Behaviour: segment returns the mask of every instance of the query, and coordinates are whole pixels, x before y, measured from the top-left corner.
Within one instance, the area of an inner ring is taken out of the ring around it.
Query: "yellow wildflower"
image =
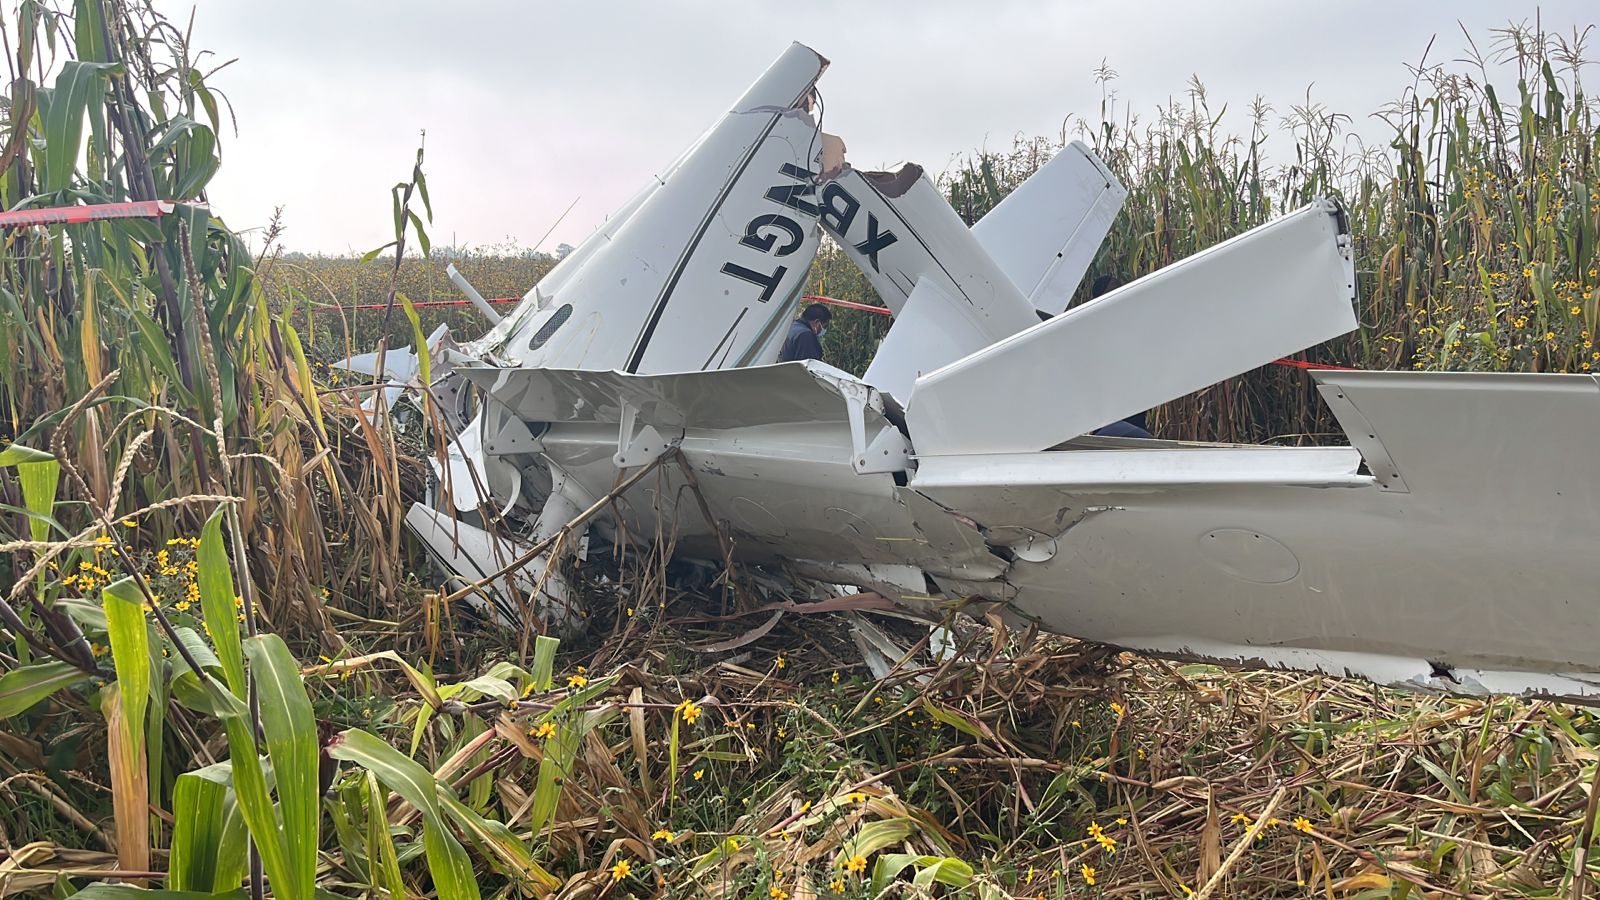
[[[1307,818],[1303,817],[1297,817],[1293,820],[1292,827],[1299,831],[1309,834],[1313,832],[1313,827]]]
[[[624,859],[618,861],[611,869],[612,881],[620,881],[628,876],[631,870],[631,865],[628,860]]]
[[[701,708],[692,701],[686,699],[677,706],[677,711],[681,716],[684,723],[692,726],[695,725],[702,712]]]
[[[703,779],[704,775],[704,769],[697,769],[693,774],[694,780],[699,781]]]
[[[844,861],[843,866],[846,872],[858,875],[865,871],[867,861],[864,856],[858,854],[850,857]]]
[[[532,732],[533,736],[540,739],[544,739],[553,736],[556,732],[555,726],[549,722],[543,722]]]
[[[834,671],[831,676],[831,682],[834,684],[838,684],[840,680],[840,674],[838,671]]]
[[[847,802],[853,804],[860,804],[865,802],[867,798],[867,794],[857,791],[855,792],[850,792],[846,798]]]
[[[773,885],[769,887],[769,895],[772,900],[788,900],[789,894],[777,885]]]
[[[787,663],[784,655],[780,653],[777,657],[775,663],[777,668],[781,670],[786,667]]]
[[[575,688],[582,688],[586,686],[588,682],[587,678],[579,673],[568,677],[567,682],[568,687]]]
[[[670,830],[666,829],[659,829],[652,834],[652,840],[672,841],[675,837],[674,833]]]
[[[1098,823],[1091,822],[1087,829],[1088,835],[1099,844],[1102,849],[1108,854],[1116,853],[1117,842],[1114,838],[1106,834]]]
[[[1112,701],[1109,706],[1119,719],[1125,714],[1125,708],[1118,702]]]
[[[1081,872],[1084,882],[1088,885],[1092,886],[1096,884],[1096,872],[1095,868],[1086,863],[1081,865]]]
[[[842,878],[835,877],[831,882],[829,886],[832,891],[836,893],[842,893],[845,889],[846,885]]]

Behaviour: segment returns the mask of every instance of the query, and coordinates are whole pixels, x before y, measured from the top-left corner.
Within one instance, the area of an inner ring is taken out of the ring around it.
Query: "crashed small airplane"
[[[562,560],[619,537],[675,529],[678,557],[774,565],[927,609],[972,604],[1056,632],[1169,658],[1317,671],[1428,690],[1595,698],[1600,692],[1600,647],[1594,624],[1600,585],[1599,381],[1576,375],[1315,371],[1316,386],[1349,437],[1349,446],[1279,447],[1094,437],[1097,428],[1356,329],[1352,240],[1339,203],[1323,199],[1072,309],[1066,307],[1121,206],[1126,191],[1087,147],[1073,143],[969,229],[916,164],[885,173],[852,169],[840,138],[819,131],[815,86],[828,61],[793,44],[713,126],[477,341],[441,351],[434,385],[453,415],[448,462],[436,463],[437,498],[411,508],[407,522],[460,584],[477,582],[489,613],[515,621],[529,609],[550,622],[575,617]],[[816,361],[773,364],[823,234],[849,254],[893,313],[895,321],[862,379]]]

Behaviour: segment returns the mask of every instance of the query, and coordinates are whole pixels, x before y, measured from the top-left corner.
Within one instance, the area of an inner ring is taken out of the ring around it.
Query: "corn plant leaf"
[[[58,691],[80,683],[90,676],[68,663],[53,660],[16,668],[0,676],[0,719],[9,718],[30,708]]]
[[[336,759],[357,763],[372,772],[384,786],[394,791],[428,817],[437,819],[441,816],[436,779],[427,769],[371,733],[357,729],[349,729],[339,734],[327,748],[329,755]]]
[[[283,640],[275,633],[248,638],[244,647],[259,694],[262,731],[274,774],[286,840],[287,859],[292,885],[274,881],[274,889],[279,895],[310,899],[313,893],[317,860],[319,814],[319,754],[316,722],[296,662]]]
[[[249,722],[242,716],[231,716],[222,719],[228,738],[234,788],[240,813],[258,850],[266,874],[273,884],[287,886],[279,890],[286,898],[295,882],[290,873],[289,853],[276,809],[272,801]]]
[[[367,821],[368,827],[367,842],[375,883],[379,883],[396,900],[409,896],[402,878],[399,861],[384,812],[387,807],[387,793],[380,784],[375,774],[368,770],[364,779],[367,796]]]
[[[25,504],[30,514],[29,519],[30,533],[33,541],[43,541],[48,538],[56,499],[61,465],[53,458],[42,460],[21,462],[16,466]]]
[[[167,887],[175,891],[196,891],[208,893],[239,885],[246,867],[246,845],[242,820],[238,815],[231,791],[231,767],[225,762],[177,776],[173,792],[174,823],[171,841]]]
[[[132,729],[131,736],[142,742],[144,719],[149,700],[151,681],[151,664],[149,632],[144,613],[144,600],[131,577],[121,579],[105,587],[101,592],[107,623],[107,631],[118,682],[122,687],[127,726]]]
[[[845,843],[838,856],[839,861],[846,860],[853,856],[868,856],[883,849],[905,840],[916,828],[915,823],[909,818],[876,820],[862,825],[854,837]]]
[[[913,880],[913,886],[930,887],[935,881],[961,891],[970,888],[975,873],[971,865],[957,858],[914,854],[883,854],[876,860],[871,880],[871,890],[874,895],[882,894],[889,887],[889,883],[908,867],[915,866],[917,870]]]
[[[21,463],[34,462],[53,461],[54,457],[50,453],[38,450],[16,443],[12,443],[0,450],[0,467],[8,467],[17,465]]]
[[[149,704],[129,702],[134,696],[148,702],[148,694],[141,693],[135,680],[109,683],[101,694],[101,707],[107,722],[107,742],[106,749],[113,805],[118,863],[121,868],[134,871],[148,871],[150,863],[149,817],[149,785],[144,738],[143,710]]]
[[[555,656],[560,643],[559,639],[544,635],[535,636],[532,670],[532,682],[534,690],[541,692],[548,691],[552,687]]]
[[[608,717],[604,713],[582,712],[582,707],[605,692],[615,680],[614,676],[592,682],[555,704],[542,720],[556,723],[556,733],[546,741],[544,757],[541,761],[530,814],[530,830],[537,836],[554,814],[563,784],[569,775],[584,736]]]
[[[103,882],[98,882],[88,885],[70,896],[82,900],[243,900],[249,895],[241,889],[215,893],[179,890],[155,890],[138,888],[128,885]]]
[[[418,360],[420,383],[426,385],[431,383],[431,362],[425,335],[422,329],[420,319],[412,302],[406,294],[397,292],[397,296],[403,306],[404,313],[411,327],[415,353]],[[423,250],[426,254],[426,244]]]
[[[219,508],[206,520],[196,554],[198,569],[197,579],[203,615],[229,688],[239,699],[246,696],[246,684],[242,649],[237,619],[233,576],[221,534],[223,510]]]
[[[394,791],[423,814],[424,840],[429,870],[441,900],[477,900],[479,893],[471,865],[464,848],[450,832],[444,817],[440,798],[455,799],[448,788],[437,781],[431,772],[387,743],[365,731],[350,729],[341,733],[327,748],[331,757],[363,765],[384,785]]]
[[[562,881],[537,864],[528,845],[515,835],[504,823],[482,816],[453,796],[441,793],[440,798],[444,811],[487,857],[497,862],[497,867],[510,876],[533,881],[545,891],[553,891],[561,886]]]
[[[464,848],[443,823],[436,818],[425,818],[423,828],[424,845],[426,849],[428,865],[439,900],[478,900],[480,895],[476,877]]]
[[[60,192],[70,185],[83,145],[83,122],[91,102],[97,102],[104,89],[106,74],[117,67],[113,64],[70,60],[63,64],[55,82],[44,116],[45,146],[40,173],[42,193]]]

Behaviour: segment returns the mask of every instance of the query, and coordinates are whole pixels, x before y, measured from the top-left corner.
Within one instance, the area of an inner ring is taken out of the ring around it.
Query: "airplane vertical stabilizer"
[[[744,364],[765,346],[787,316],[786,301],[800,290],[817,246],[814,170],[823,142],[811,114],[814,85],[828,63],[805,45],[793,44],[674,167],[641,194],[523,302],[488,348],[496,356],[517,365],[647,372],[690,371]]]

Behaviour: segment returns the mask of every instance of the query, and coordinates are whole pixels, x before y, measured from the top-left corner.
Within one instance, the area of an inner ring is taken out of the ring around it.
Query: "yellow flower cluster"
[[[1098,823],[1091,822],[1087,829],[1088,836],[1092,838],[1108,855],[1115,854],[1118,844],[1114,838],[1106,834]]]

